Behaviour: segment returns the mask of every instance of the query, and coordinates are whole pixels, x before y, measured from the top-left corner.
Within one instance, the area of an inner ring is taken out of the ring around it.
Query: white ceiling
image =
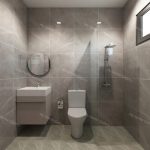
[[[127,1],[128,0],[24,0],[25,4],[29,7],[123,7]]]

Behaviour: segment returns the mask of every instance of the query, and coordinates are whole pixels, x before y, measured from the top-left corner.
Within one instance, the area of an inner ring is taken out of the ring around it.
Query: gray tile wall
[[[26,84],[26,70],[25,65],[27,41],[26,18],[27,12],[26,8],[22,2],[23,1],[17,0],[0,0],[0,149],[3,150],[12,140],[16,135],[16,103],[15,105],[16,97],[16,89],[19,87],[25,86]]]
[[[29,41],[28,48],[28,53],[42,52],[48,54],[51,60],[51,69],[49,74],[43,78],[34,78],[29,75],[28,81],[28,85],[34,85],[39,82],[43,85],[51,85],[53,90],[52,106],[52,120],[57,123],[69,124],[67,114],[68,105],[67,94],[68,89],[83,89],[87,90],[87,109],[90,119],[89,119],[92,123],[110,125],[122,125],[123,107],[123,93],[122,89],[123,83],[123,48],[122,15],[122,9],[113,9],[107,8],[103,9],[93,8],[47,8],[41,9],[35,8],[37,9],[29,9],[28,32],[28,37]],[[114,55],[110,59],[110,63],[112,67],[112,80],[113,84],[111,88],[106,89],[102,87],[103,77],[104,47],[111,42],[117,45],[114,51]],[[64,110],[57,110],[57,101],[59,98],[63,98],[65,103]],[[102,21],[102,25],[97,25],[97,21]],[[61,25],[56,24],[57,21],[62,21]]]
[[[144,146],[145,150],[149,150],[150,148],[150,116],[149,118],[150,112],[150,101],[149,103],[150,94],[149,90],[150,86],[150,64],[150,58],[149,60],[150,52],[150,41],[148,41],[138,46],[136,46],[136,14],[141,10],[148,4],[149,0],[129,0],[125,7],[124,14],[124,72],[125,76],[124,91],[125,101],[124,105],[125,107],[125,111],[124,115],[125,120],[124,122],[126,127],[135,138]]]

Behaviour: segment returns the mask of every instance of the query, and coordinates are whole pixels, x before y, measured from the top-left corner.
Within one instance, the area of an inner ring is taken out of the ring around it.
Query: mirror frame
[[[33,75],[35,77],[43,77],[47,75],[49,73],[51,66],[50,58],[48,56],[48,61],[49,65],[48,63],[49,67],[49,68],[47,72],[39,75],[35,74],[30,70],[28,62],[29,62],[30,57],[28,56],[26,64],[27,68],[27,69],[31,75]]]
[[[142,20],[143,15],[147,13],[149,10],[150,12],[150,2],[135,16],[137,16],[137,20],[136,31],[136,45],[142,44],[144,42],[150,39],[150,33],[147,35],[143,37],[142,35],[143,33],[143,18]]]

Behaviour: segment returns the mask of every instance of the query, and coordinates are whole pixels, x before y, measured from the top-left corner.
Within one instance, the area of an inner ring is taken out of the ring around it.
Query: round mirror
[[[27,68],[30,73],[34,76],[40,77],[44,76],[49,73],[50,69],[50,61],[49,57],[45,54],[39,53],[35,53],[37,54],[33,54],[28,57],[27,62]]]

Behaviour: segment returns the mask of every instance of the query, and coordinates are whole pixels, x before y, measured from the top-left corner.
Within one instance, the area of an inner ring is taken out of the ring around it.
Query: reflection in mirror
[[[150,34],[150,9],[148,12],[143,15],[143,37],[149,34]]]
[[[28,71],[33,75],[36,76],[44,76],[49,72],[50,68],[50,61],[49,57],[45,54],[39,53],[35,53],[37,54],[33,54],[28,57],[27,64]]]

